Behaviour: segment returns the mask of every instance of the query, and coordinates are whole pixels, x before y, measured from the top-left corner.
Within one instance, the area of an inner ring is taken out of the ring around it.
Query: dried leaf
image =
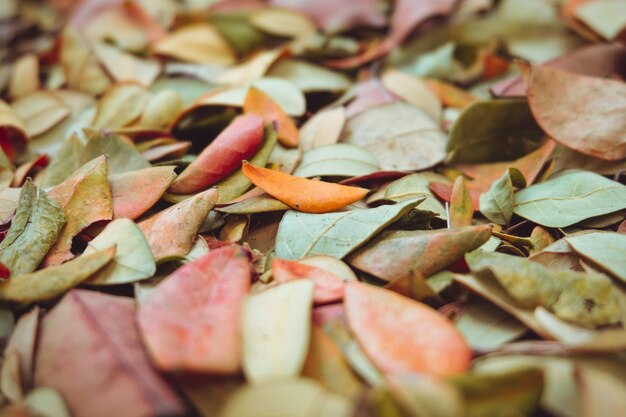
[[[262,145],[264,137],[263,120],[255,115],[246,115],[234,120],[218,137],[214,139],[190,165],[175,179],[170,188],[171,192],[179,194],[191,193],[207,188],[225,178],[241,166],[241,161],[249,158],[255,155]]]
[[[528,330],[526,326],[513,317],[494,305],[482,302],[481,300],[472,299],[464,306],[460,315],[455,321],[455,325],[459,331],[463,334],[470,346],[475,349],[488,349],[495,348],[519,338],[525,334]]]
[[[135,324],[135,307],[132,299],[81,290],[73,290],[43,319],[35,370],[35,386],[45,386],[57,390],[65,400],[74,417],[101,417],[113,415],[124,417],[144,415],[183,415],[184,409],[176,394],[153,369],[145,352]],[[98,358],[98,366],[108,372],[93,372],[93,358]]]
[[[48,131],[67,117],[70,113],[70,108],[58,97],[54,93],[46,91],[36,91],[28,95],[26,95],[12,103],[13,108],[23,121],[26,128],[26,132],[31,138],[42,134]]]
[[[156,79],[161,71],[161,66],[158,61],[150,59],[143,59],[121,50],[108,44],[100,42],[93,42],[93,51],[100,62],[112,76],[116,82],[135,82],[147,87],[151,85]]]
[[[449,376],[465,372],[469,367],[471,352],[462,336],[446,318],[427,306],[387,290],[362,283],[353,282],[347,284],[344,302],[349,324],[364,351],[383,373],[393,374],[413,372],[436,376]]]
[[[128,218],[134,220],[142,215],[158,201],[176,177],[173,166],[152,167],[109,176],[109,181],[113,207],[113,219]]]
[[[626,235],[612,232],[593,232],[591,233],[568,236],[565,239],[575,252],[601,269],[626,282],[626,241]]]
[[[486,193],[480,195],[479,206],[482,214],[488,219],[496,224],[507,225],[512,217],[514,208],[514,183],[513,178],[521,179],[523,183],[522,188],[525,184],[525,180],[520,171],[514,168],[510,168],[507,172],[493,183],[490,188]]]
[[[60,62],[63,67],[68,86],[72,88],[95,95],[103,93],[109,86],[111,82],[107,75],[99,65],[93,53],[90,49],[86,41],[78,32],[73,29],[65,29],[61,36],[60,57]]]
[[[214,27],[207,23],[198,23],[185,26],[170,34],[158,42],[154,47],[154,53],[180,59],[188,62],[221,65],[230,65],[234,63],[235,57],[229,46],[224,40],[220,34]]]
[[[262,91],[253,86],[248,90],[243,107],[244,113],[260,116],[266,124],[276,123],[278,135],[278,141],[282,144],[289,147],[294,147],[298,145],[299,139],[299,132],[292,119],[282,110],[280,106]]]
[[[137,150],[127,137],[101,132],[94,132],[94,136],[90,138],[81,155],[80,161],[84,164],[102,155],[106,156],[109,174],[113,175],[136,170],[140,170],[151,166]]]
[[[13,276],[31,272],[37,269],[44,258],[57,239],[67,220],[66,216],[62,208],[42,190],[36,187],[29,181],[22,187],[18,206],[9,231],[0,244],[0,262],[10,270]]]
[[[347,90],[351,85],[351,81],[348,77],[341,73],[329,70],[324,67],[311,64],[305,61],[290,59],[282,59],[272,65],[267,73],[267,76],[281,78],[285,79],[289,81],[304,93],[327,92],[341,92]]]
[[[295,176],[306,177],[329,176],[334,177],[338,176],[345,177],[350,177],[366,175],[379,171],[378,162],[375,156],[365,149],[357,146],[346,144],[330,144],[332,145],[320,146],[305,152],[297,168],[294,173]]]
[[[607,40],[614,40],[626,27],[626,19],[623,12],[624,4],[618,0],[599,0],[601,1],[586,2],[576,7],[575,12],[576,17],[593,30]]]
[[[527,97],[534,116],[541,127],[555,140],[568,147],[581,153],[612,161],[626,158],[626,139],[624,135],[626,128],[626,122],[621,116],[626,110],[626,87],[623,82],[578,75],[554,68],[534,66],[527,70]],[[586,117],[579,117],[582,113]]]
[[[335,211],[362,199],[369,192],[367,189],[305,179],[289,175],[281,172],[254,166],[244,160],[242,169],[247,178],[257,186],[294,209],[304,212],[313,213],[323,213]]]
[[[343,299],[344,289],[344,283],[342,279],[336,275],[317,267],[308,265],[302,263],[275,258],[272,258],[272,275],[274,280],[280,284],[300,279],[309,279],[315,284],[314,295],[314,304],[322,304],[335,302]]]
[[[201,226],[218,197],[217,189],[210,189],[161,211],[138,223],[139,227],[144,234],[150,246],[155,260],[159,263],[174,259],[184,258],[190,250]]]
[[[244,302],[242,320],[243,364],[244,373],[248,381],[254,384],[263,384],[273,379],[294,377],[298,376],[304,364],[306,358],[310,336],[311,307],[313,302],[314,286],[313,282],[309,280],[295,280],[248,296]]]
[[[354,267],[386,281],[391,281],[402,277],[409,272],[414,271],[420,273],[423,277],[428,277],[452,264],[466,253],[479,247],[487,241],[491,235],[491,227],[487,225],[469,226],[452,229],[424,230],[410,231],[401,230],[384,232],[353,254],[347,258],[347,262]]]
[[[40,311],[39,307],[36,306],[27,313],[21,316],[17,322],[4,351],[4,357],[7,358],[12,354],[17,354],[18,358],[20,375],[19,379],[22,384],[23,391],[27,392],[32,389],[34,368],[35,349],[39,327],[39,323]]]
[[[133,83],[119,83],[108,88],[98,103],[94,119],[91,126],[95,128],[105,128],[110,129],[121,128],[129,125],[141,116],[150,98],[148,91],[142,85]]]
[[[300,129],[300,146],[305,152],[311,149],[321,146],[334,144],[338,141],[346,120],[346,113],[344,107],[338,107],[328,110],[323,110],[317,113],[306,122]]]
[[[465,182],[462,176],[458,176],[454,183],[451,194],[450,203],[450,227],[457,227],[470,226],[471,224],[474,212],[474,206],[470,195],[465,185]],[[511,215],[512,213],[512,206],[511,208]]]
[[[215,250],[177,270],[158,285],[140,305],[138,319],[139,326],[151,357],[160,369],[168,371],[182,371],[217,374],[236,374],[241,368],[240,349],[240,320],[243,297],[249,290],[251,278],[251,270],[248,253],[235,245]]]
[[[614,212],[626,208],[626,186],[610,180],[591,172],[581,171],[572,171],[520,191],[515,194],[515,213],[540,225],[551,227],[565,227],[589,218]]]
[[[382,76],[381,80],[384,86],[391,92],[402,98],[407,102],[421,109],[435,122],[440,122],[442,115],[442,103],[435,93],[429,88],[428,84],[420,79],[394,69],[388,69]]]
[[[357,209],[350,211],[320,215],[311,214],[294,211],[288,211],[280,223],[276,238],[276,257],[292,260],[314,255],[329,255],[341,259],[359,247],[381,230],[401,217],[421,202],[424,199],[414,199],[400,203],[371,209]]]
[[[26,96],[38,90],[40,86],[39,79],[39,62],[38,57],[34,54],[25,54],[18,58],[13,64],[11,70],[11,77],[9,81],[8,91],[10,98],[17,99]]]
[[[109,248],[103,251],[87,255],[82,255],[63,264],[50,267],[34,272],[13,277],[8,281],[0,283],[0,299],[6,301],[22,304],[28,304],[56,298],[84,281],[110,262],[115,254],[115,248]]]

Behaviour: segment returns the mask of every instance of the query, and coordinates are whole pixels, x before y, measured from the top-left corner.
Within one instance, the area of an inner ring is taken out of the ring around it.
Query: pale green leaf
[[[514,168],[510,168],[498,179],[494,182],[486,193],[480,195],[479,203],[481,213],[489,220],[497,224],[504,225],[508,224],[513,214],[514,204],[514,184],[513,177],[523,177],[520,171]]]
[[[357,146],[346,144],[335,144],[315,148],[304,153],[301,162],[293,175],[304,177],[329,176],[339,176],[350,177],[366,175],[370,174],[379,170],[377,159],[366,149]]]
[[[577,253],[602,269],[626,282],[626,234],[611,232],[593,232],[584,234],[566,237],[566,240]]]

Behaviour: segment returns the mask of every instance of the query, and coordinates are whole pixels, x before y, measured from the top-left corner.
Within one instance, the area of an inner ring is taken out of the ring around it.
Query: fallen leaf
[[[95,128],[109,128],[107,129],[121,128],[127,126],[139,118],[142,114],[148,103],[150,97],[148,92],[142,85],[128,82],[116,84],[107,89],[98,103],[93,121],[91,125]]]
[[[108,172],[112,175],[147,168],[151,166],[139,152],[127,137],[103,132],[93,132],[81,154],[80,163],[84,164],[102,155],[106,156],[107,160]]]
[[[36,347],[40,316],[40,310],[38,306],[35,306],[27,313],[21,316],[17,322],[4,350],[4,354],[5,358],[14,352],[19,356],[19,367],[20,375],[19,379],[22,384],[22,388],[24,392],[29,392],[32,388],[34,372],[35,346]]]
[[[317,267],[308,265],[298,262],[285,260],[277,258],[272,258],[272,276],[274,280],[280,284],[300,279],[309,279],[315,284],[314,295],[314,304],[324,304],[338,301],[343,298],[344,288],[344,283],[342,279],[334,274]]]
[[[171,192],[179,194],[192,193],[207,188],[225,178],[241,166],[241,161],[254,156],[261,147],[264,139],[263,120],[255,115],[246,115],[236,119],[216,138],[198,156],[173,182],[170,188]]]
[[[352,86],[351,81],[348,77],[341,73],[330,70],[324,67],[312,64],[302,60],[286,59],[281,59],[270,67],[266,76],[273,77],[282,78],[289,81],[304,93],[329,92],[341,92],[346,90]]]
[[[514,212],[520,216],[543,226],[554,227],[564,227],[592,217],[610,213],[626,208],[626,187],[618,183],[591,172],[581,171],[572,171],[519,191],[515,195],[515,203]]]
[[[9,281],[0,283],[0,299],[10,302],[22,304],[28,304],[56,298],[84,281],[110,262],[115,254],[115,248],[107,248],[109,249],[88,255],[82,255],[63,264],[53,266],[37,271],[12,277]]]
[[[293,175],[308,178],[320,176],[340,177],[352,177],[366,175],[370,174],[379,170],[378,162],[375,156],[365,149],[357,146],[346,144],[329,144],[331,145],[320,146],[305,152]]]
[[[270,50],[257,52],[250,58],[238,65],[229,69],[220,75],[217,80],[219,84],[234,86],[244,85],[252,82],[264,76],[270,67],[285,51],[281,48],[277,48]]]
[[[470,367],[471,351],[462,336],[444,316],[425,305],[387,290],[362,283],[353,282],[347,284],[344,303],[349,324],[363,350],[383,373],[388,374],[408,373],[412,372],[435,376],[449,376],[465,372]]]
[[[61,35],[60,56],[60,62],[63,68],[66,81],[69,87],[91,94],[96,95],[103,93],[109,86],[111,82],[107,75],[99,65],[95,56],[89,47],[87,41],[75,30],[71,28],[66,28]]]
[[[359,247],[381,230],[401,217],[421,202],[424,199],[414,199],[393,205],[382,206],[371,209],[358,209],[336,213],[330,213],[322,215],[311,214],[294,211],[288,211],[281,221],[276,237],[276,257],[291,260],[297,259],[313,255],[329,255],[341,259]]]
[[[158,201],[171,184],[176,177],[173,166],[164,166],[158,167],[146,168],[109,176],[109,182],[113,207],[113,219],[123,218],[136,219],[142,215]]]
[[[38,90],[40,86],[39,75],[39,61],[37,56],[31,53],[23,55],[13,62],[11,70],[11,74],[8,87],[9,96],[15,100],[28,95]]]
[[[278,141],[282,144],[289,147],[294,147],[298,145],[299,139],[299,132],[293,121],[281,108],[281,107],[262,91],[253,86],[248,90],[243,107],[244,113],[262,117],[263,121],[267,124],[276,123],[278,136]]]
[[[312,21],[305,14],[286,9],[276,8],[264,8],[252,12],[249,18],[252,25],[262,31],[276,36],[298,38],[310,36],[317,31]]]
[[[140,119],[137,123],[140,126],[153,129],[160,128],[167,128],[171,123],[183,109],[184,105],[181,97],[175,90],[165,89],[151,96],[144,109]]]
[[[343,129],[346,119],[346,112],[344,107],[338,107],[321,111],[317,113],[303,124],[300,130],[300,146],[304,152],[320,146],[331,145],[337,143]]]
[[[626,282],[626,258],[623,253],[626,252],[626,235],[618,233],[599,231],[585,234],[566,236],[565,239],[575,252],[601,269]]]
[[[382,75],[381,80],[384,86],[390,91],[403,99],[407,102],[423,110],[433,121],[438,122],[441,120],[442,112],[442,104],[439,98],[429,87],[427,83],[420,79],[394,69],[389,69]]]
[[[108,72],[116,82],[136,82],[147,87],[151,85],[157,78],[161,70],[161,66],[158,61],[151,59],[144,59],[123,51],[116,47],[102,42],[94,42],[92,45],[95,55]]]
[[[200,227],[218,198],[218,193],[216,189],[210,189],[161,211],[138,223],[139,227],[146,237],[151,248],[154,257],[157,263],[163,262],[174,259],[181,259],[189,252]]]
[[[512,316],[494,305],[475,299],[470,299],[463,307],[459,317],[455,321],[455,325],[459,331],[463,334],[470,346],[475,349],[489,349],[498,347],[521,337],[528,331],[527,327]]]
[[[188,62],[221,65],[230,65],[234,63],[235,57],[232,51],[220,34],[214,27],[207,23],[195,23],[197,24],[187,25],[168,35],[157,43],[153,49],[154,53],[180,59]]]
[[[94,274],[88,282],[89,285],[113,285],[130,283],[153,276],[156,271],[156,265],[149,245],[142,232],[131,219],[120,218],[112,221],[93,239],[89,242],[84,252],[85,255],[100,251],[113,246],[117,247],[114,260]]]
[[[7,158],[11,161],[15,159],[18,148],[23,147],[25,143],[29,140],[24,122],[14,109],[4,101],[0,100],[0,145]]]
[[[310,337],[311,308],[313,303],[314,285],[311,280],[294,280],[246,297],[243,307],[242,320],[243,368],[246,379],[253,384],[264,384],[274,379],[295,377],[299,375],[306,359]]]
[[[58,124],[70,114],[70,108],[58,97],[53,92],[45,91],[36,91],[24,96],[12,103],[15,112],[20,116],[24,123],[28,136],[33,137],[40,135],[48,131]]]
[[[38,188],[29,181],[21,188],[18,206],[7,234],[0,244],[0,262],[9,269],[13,276],[35,271],[43,260],[50,249],[55,243],[67,220],[66,216],[62,208],[42,190]]]
[[[46,388],[42,387],[31,390],[23,401],[29,412],[46,417],[72,417],[63,398],[57,391],[51,388]]]
[[[250,288],[251,270],[248,253],[240,247],[228,246],[210,252],[206,255],[181,267],[159,284],[140,305],[138,317],[139,326],[151,357],[159,368],[166,371],[180,371],[217,374],[236,374],[241,368],[241,350],[240,321],[243,298]]]
[[[494,223],[502,225],[508,225],[513,214],[514,206],[514,188],[523,188],[525,185],[525,180],[520,171],[515,168],[510,168],[498,179],[494,182],[486,193],[480,195],[479,204],[481,213],[488,219]]]
[[[620,115],[626,110],[626,87],[623,82],[574,74],[554,68],[533,66],[526,70],[528,98],[531,110],[539,125],[554,139],[564,145],[579,152],[607,160],[619,160],[626,158],[626,141],[624,134],[626,123]],[[585,118],[579,115],[585,113]]]
[[[624,6],[620,0],[599,0],[601,1],[586,2],[575,8],[575,16],[586,25],[602,36],[605,40],[614,40],[626,27],[626,19],[623,15],[623,8]]]
[[[347,258],[347,262],[354,267],[386,281],[391,281],[402,277],[410,271],[416,271],[424,277],[428,277],[452,264],[466,253],[479,247],[487,241],[491,235],[491,227],[487,225],[468,226],[451,229],[423,230],[409,231],[404,230],[392,231],[385,231]]]
[[[254,166],[244,160],[242,169],[247,178],[257,186],[294,209],[309,213],[325,213],[337,210],[362,199],[369,191],[363,188],[353,187],[319,181],[315,181],[297,177],[277,171]]]
[[[474,206],[470,195],[465,185],[465,182],[462,176],[458,176],[453,184],[450,200],[450,227],[454,228],[457,227],[470,226],[471,224],[474,212]],[[511,215],[512,213],[512,206],[511,208]]]
[[[42,323],[35,369],[35,387],[45,386],[57,390],[65,400],[74,417],[95,417],[115,415],[119,417],[145,415],[184,415],[184,408],[176,394],[152,367],[142,345],[135,323],[135,307],[132,299],[83,290],[74,290],[69,293],[47,314]],[[90,372],[95,357],[106,373]],[[99,393],[94,398],[93,393]]]

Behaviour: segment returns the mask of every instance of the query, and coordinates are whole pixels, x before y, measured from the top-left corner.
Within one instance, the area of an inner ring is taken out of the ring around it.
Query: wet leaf
[[[481,163],[515,159],[535,149],[539,141],[543,138],[544,134],[535,121],[526,100],[508,99],[477,102],[466,108],[456,121],[450,131],[447,149],[449,153],[447,163]]]
[[[284,112],[280,106],[261,90],[253,86],[248,90],[243,107],[244,113],[254,115],[260,116],[266,124],[276,123],[276,127],[278,135],[278,141],[282,144],[289,147],[294,147],[298,145],[299,139],[299,132],[292,119]]]
[[[543,226],[554,227],[565,227],[589,218],[614,212],[626,208],[626,186],[610,180],[592,172],[582,171],[571,171],[520,191],[515,194],[515,202],[514,213]]]
[[[358,209],[336,213],[330,213],[322,215],[311,214],[294,211],[288,211],[280,223],[276,238],[276,257],[291,260],[313,255],[329,255],[341,259],[359,247],[381,230],[398,219],[421,202],[424,199],[414,199],[405,202],[371,209]]]
[[[448,229],[407,231],[403,230],[384,232],[347,258],[347,262],[354,267],[386,281],[390,281],[403,277],[407,272],[414,271],[420,273],[423,277],[428,277],[452,264],[466,253],[479,247],[487,241],[491,235],[491,227],[487,225],[470,226]]]
[[[59,296],[74,287],[83,282],[111,261],[115,255],[115,248],[108,249],[88,255],[82,255],[63,264],[49,267],[38,271],[13,277],[8,281],[0,283],[0,299],[14,303],[27,304],[48,300]]]
[[[250,181],[263,190],[296,210],[309,213],[324,213],[334,211],[360,200],[370,191],[366,189],[306,179],[265,168],[257,167],[245,161],[243,165],[243,172]]]
[[[155,260],[159,263],[173,259],[181,259],[188,253],[201,226],[218,197],[217,189],[210,189],[161,211],[138,223],[139,227],[144,234],[150,246]]]
[[[191,193],[207,188],[225,178],[240,167],[242,160],[248,159],[257,153],[262,145],[264,137],[263,128],[263,121],[260,117],[253,115],[247,115],[236,119],[216,138],[205,148],[202,152],[173,182],[170,191],[179,194]]]
[[[620,321],[620,307],[616,291],[608,277],[597,273],[585,273],[573,271],[554,271],[527,259],[498,253],[475,253],[465,257],[473,273],[490,273],[515,301],[519,305],[527,309],[542,306],[561,318],[586,327],[614,324]]]
[[[307,279],[313,281],[315,286],[314,293],[314,303],[321,304],[336,302],[343,298],[344,290],[344,283],[342,279],[336,275],[323,269],[298,262],[290,261],[277,258],[272,258],[272,274],[273,280],[279,283],[284,283],[300,279]]]
[[[568,236],[565,239],[575,252],[601,269],[626,282],[626,241],[626,235],[612,232],[598,232]]]
[[[379,170],[378,162],[375,156],[365,149],[353,145],[345,144],[333,144],[317,147],[305,152],[294,174],[296,176],[306,177],[327,176],[334,176],[351,177],[371,174]]]
[[[8,268],[13,276],[31,272],[37,269],[49,250],[55,243],[60,232],[66,224],[67,218],[62,208],[42,190],[36,187],[29,181],[22,187],[18,206],[9,231],[0,244],[0,262]]]
[[[623,82],[579,75],[553,68],[534,66],[527,70],[527,97],[534,116],[539,124],[549,135],[562,144],[579,152],[607,160],[619,160],[626,158],[626,142],[624,138],[626,123],[620,115],[626,111],[626,87]],[[579,114],[586,114],[582,119]]]
[[[471,224],[474,212],[474,207],[470,196],[465,184],[463,177],[459,176],[455,181],[452,190],[450,201],[450,227],[457,227],[470,226]],[[511,205],[511,215],[512,213],[512,203]]]
[[[64,297],[44,319],[41,326],[40,340],[35,370],[35,385],[53,388],[62,395],[74,417],[94,417],[115,415],[119,417],[156,414],[181,415],[184,411],[183,406],[172,389],[167,384],[153,369],[145,352],[135,325],[135,307],[132,299],[83,290],[74,290]],[[107,373],[91,372],[95,353],[99,364]],[[93,392],[99,393],[94,397]]]
[[[469,366],[471,352],[463,338],[446,318],[427,306],[387,290],[362,283],[353,282],[347,284],[344,302],[349,324],[364,351],[382,372],[390,374],[415,372],[436,376],[447,376],[465,372]]]
[[[299,375],[306,359],[310,337],[310,325],[311,309],[313,301],[314,285],[311,280],[296,280],[267,289],[259,293],[249,295],[244,302],[242,318],[243,368],[247,380],[254,384],[261,384],[266,383],[274,379],[295,377]]]
[[[235,245],[215,250],[200,258],[183,266],[160,283],[140,305],[138,318],[139,326],[151,357],[160,369],[168,371],[182,371],[218,374],[236,374],[241,368],[241,350],[240,321],[243,298],[250,288],[251,270],[248,253]]]

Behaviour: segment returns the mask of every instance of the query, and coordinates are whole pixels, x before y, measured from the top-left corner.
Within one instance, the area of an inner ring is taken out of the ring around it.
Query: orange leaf
[[[176,176],[174,172],[174,167],[170,166],[165,166],[161,167],[153,167],[114,175],[109,178],[113,207],[113,218],[129,218],[134,220],[143,214],[159,200]]]
[[[438,97],[445,106],[460,109],[467,107],[478,99],[477,97],[465,91],[450,84],[432,79],[430,79],[425,82]]]
[[[347,283],[344,301],[348,322],[362,349],[383,373],[419,373],[442,377],[463,373],[470,367],[471,351],[463,337],[448,319],[428,306],[385,289],[358,282]]]
[[[220,181],[239,168],[242,160],[252,157],[260,148],[264,138],[263,120],[259,117],[254,115],[244,115],[236,119],[202,151],[198,157],[175,179],[170,188],[171,193],[182,194],[192,193],[206,188]]]
[[[279,283],[283,283],[298,279],[311,279],[314,283],[315,287],[314,292],[314,304],[320,304],[331,303],[342,299],[344,292],[344,283],[342,279],[334,274],[319,268],[297,262],[274,258],[272,261],[272,274],[275,281]]]
[[[312,213],[322,213],[334,211],[360,200],[368,193],[367,189],[311,180],[264,168],[253,166],[244,160],[243,167],[243,173],[251,182],[269,194],[293,208],[300,211]]]
[[[240,338],[240,320],[242,301],[250,286],[251,270],[248,253],[239,246],[228,246],[212,251],[208,254],[180,268],[161,283],[156,288],[139,307],[138,322],[149,352],[153,360],[160,369],[170,371],[186,371],[225,374],[237,373],[241,369]]]
[[[290,147],[296,147],[299,142],[299,131],[292,119],[285,113],[279,105],[258,88],[251,87],[248,92],[243,107],[244,113],[254,114],[262,117],[267,124],[276,121],[278,126],[278,139],[281,144]]]

